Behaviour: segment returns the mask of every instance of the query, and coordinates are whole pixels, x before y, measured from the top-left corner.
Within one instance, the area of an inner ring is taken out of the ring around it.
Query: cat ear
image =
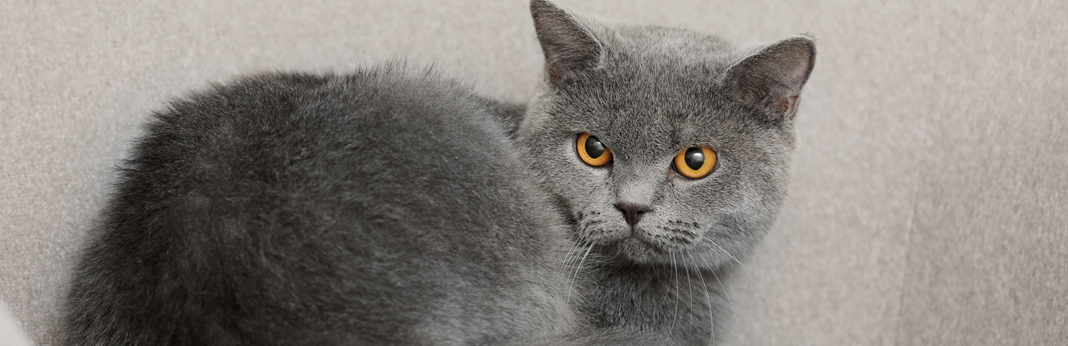
[[[546,59],[546,68],[549,78],[554,82],[563,80],[571,77],[578,72],[596,67],[599,63],[602,52],[602,46],[590,30],[578,21],[575,17],[551,2],[544,0],[532,0],[530,6],[536,32]]]
[[[776,119],[792,119],[795,113],[800,93],[814,66],[815,46],[813,39],[801,35],[780,41],[762,49],[730,67],[726,75],[726,86],[736,100],[765,110]]]

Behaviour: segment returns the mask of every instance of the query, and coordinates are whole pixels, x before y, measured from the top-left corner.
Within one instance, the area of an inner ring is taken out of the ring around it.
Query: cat
[[[582,19],[545,0],[530,1],[537,35],[546,58],[545,84],[528,106],[513,105],[479,94],[472,86],[429,69],[396,62],[343,74],[270,73],[247,77],[174,101],[168,109],[157,112],[121,169],[118,183],[75,271],[64,310],[64,339],[70,345],[324,345],[401,344],[421,345],[706,344],[719,339],[724,310],[717,279],[751,250],[773,223],[785,193],[798,95],[812,68],[815,51],[811,39],[800,36],[753,49],[739,49],[718,38],[678,29],[604,24]]]

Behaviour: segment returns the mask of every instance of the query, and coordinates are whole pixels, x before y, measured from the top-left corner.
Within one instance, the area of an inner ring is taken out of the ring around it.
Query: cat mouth
[[[640,234],[641,230],[632,230],[629,234],[615,241],[607,246],[609,251],[613,257],[639,263],[647,263],[655,261],[660,258],[667,252],[665,248],[651,241]]]

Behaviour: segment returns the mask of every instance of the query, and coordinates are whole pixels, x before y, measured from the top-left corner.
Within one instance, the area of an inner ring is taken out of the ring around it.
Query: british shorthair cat
[[[65,308],[64,335],[69,345],[285,345],[708,344],[719,340],[725,318],[721,278],[762,239],[775,220],[785,194],[794,142],[793,125],[800,92],[811,71],[815,54],[813,40],[798,36],[760,47],[739,48],[715,36],[665,27],[607,24],[580,18],[545,0],[530,1],[537,35],[546,58],[545,83],[528,106],[516,106],[481,95],[466,84],[428,69],[397,62],[344,74],[273,73],[247,77],[191,95],[157,113],[119,172],[121,176],[77,269]]]

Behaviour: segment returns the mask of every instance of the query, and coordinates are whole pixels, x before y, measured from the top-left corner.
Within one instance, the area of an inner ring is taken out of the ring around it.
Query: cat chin
[[[621,262],[646,265],[651,264],[663,264],[670,262],[670,255],[668,251],[662,247],[649,242],[643,239],[640,236],[630,235],[602,247],[602,251]]]
[[[704,251],[696,251],[691,248],[678,248],[670,249],[654,244],[638,236],[630,235],[610,243],[597,246],[598,251],[618,264],[627,264],[643,266],[654,266],[667,265],[682,268],[691,268],[697,270],[713,270],[724,265],[730,265],[731,257],[719,256],[714,253],[708,253]]]

